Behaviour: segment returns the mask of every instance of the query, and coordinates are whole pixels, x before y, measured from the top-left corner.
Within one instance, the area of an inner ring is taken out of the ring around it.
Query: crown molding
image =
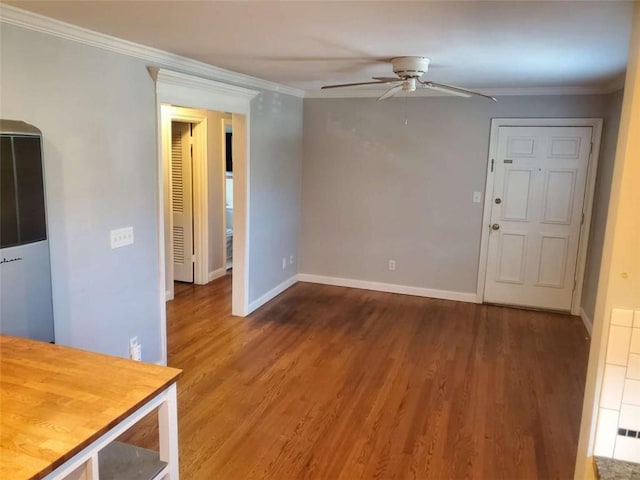
[[[94,31],[11,6],[0,3],[0,22],[55,36],[94,47],[119,53],[151,62],[154,67],[166,67],[219,81],[286,94],[298,97],[304,97],[304,91],[299,89],[213,66],[196,60]]]
[[[182,87],[204,91],[210,93],[233,97],[244,100],[250,100],[259,94],[259,91],[245,88],[240,86],[220,82],[183,73],[160,68],[151,67],[148,69],[158,88],[163,85]]]

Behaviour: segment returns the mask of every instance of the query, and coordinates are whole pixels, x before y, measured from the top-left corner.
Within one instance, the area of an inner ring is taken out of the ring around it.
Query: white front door
[[[486,302],[566,311],[570,310],[574,290],[578,247],[583,215],[583,206],[591,145],[592,127],[499,127],[498,148],[495,160],[494,187],[491,202],[491,216],[484,298]]]
[[[190,123],[172,122],[171,133],[171,201],[173,221],[173,250],[174,280],[193,283],[194,279],[193,236],[193,210],[192,187],[192,166],[191,127]]]

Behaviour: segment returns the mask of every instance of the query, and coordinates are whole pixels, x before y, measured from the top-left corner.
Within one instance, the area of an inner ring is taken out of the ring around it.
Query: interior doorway
[[[225,167],[224,190],[224,209],[223,213],[225,229],[224,234],[225,234],[224,243],[225,247],[224,252],[224,263],[227,270],[231,270],[233,265],[233,170],[233,127],[230,119],[223,119],[221,135],[224,140],[222,144],[223,149],[222,156]]]
[[[165,235],[168,229],[164,227],[170,222],[168,205],[169,187],[165,173],[169,166],[171,110],[173,104],[191,108],[230,112],[233,130],[234,180],[233,248],[232,315],[245,316],[249,314],[249,217],[249,194],[250,147],[249,136],[251,109],[251,100],[258,95],[259,91],[162,68],[150,68],[149,71],[155,82],[157,118],[158,163],[158,239],[159,247],[158,256],[159,318],[161,338],[162,364],[167,363],[167,334],[166,315],[167,281],[169,277],[167,273],[170,243],[166,241]],[[201,180],[207,176],[199,176],[200,181],[194,179],[194,226],[201,220],[198,212],[208,211],[208,204],[198,202],[195,190],[209,187]],[[197,233],[194,237],[194,250],[198,249],[202,242]],[[196,264],[194,271],[194,281],[201,273]]]
[[[165,244],[166,300],[174,298],[175,281],[203,285],[227,273],[227,251],[227,243],[224,237],[227,230],[233,231],[233,216],[225,216],[226,188],[226,137],[219,129],[220,123],[228,123],[231,129],[233,123],[231,113],[164,105],[163,110],[166,116],[165,125],[163,143],[166,147],[167,164],[163,171],[165,190]]]

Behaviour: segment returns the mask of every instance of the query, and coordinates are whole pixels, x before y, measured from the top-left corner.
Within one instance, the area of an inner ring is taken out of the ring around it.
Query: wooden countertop
[[[133,361],[26,339],[0,335],[0,478],[16,480],[41,478],[55,469],[176,381],[181,374],[181,370]]]

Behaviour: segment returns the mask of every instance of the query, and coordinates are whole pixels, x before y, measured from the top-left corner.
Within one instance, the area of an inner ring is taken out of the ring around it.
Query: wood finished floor
[[[182,479],[485,479],[572,478],[575,459],[589,342],[578,317],[302,283],[297,284],[245,319],[230,316],[230,276],[203,286],[179,285],[174,301],[167,303],[169,365],[185,370],[178,384],[180,466]],[[157,449],[155,419],[149,419],[127,435],[126,441]]]

